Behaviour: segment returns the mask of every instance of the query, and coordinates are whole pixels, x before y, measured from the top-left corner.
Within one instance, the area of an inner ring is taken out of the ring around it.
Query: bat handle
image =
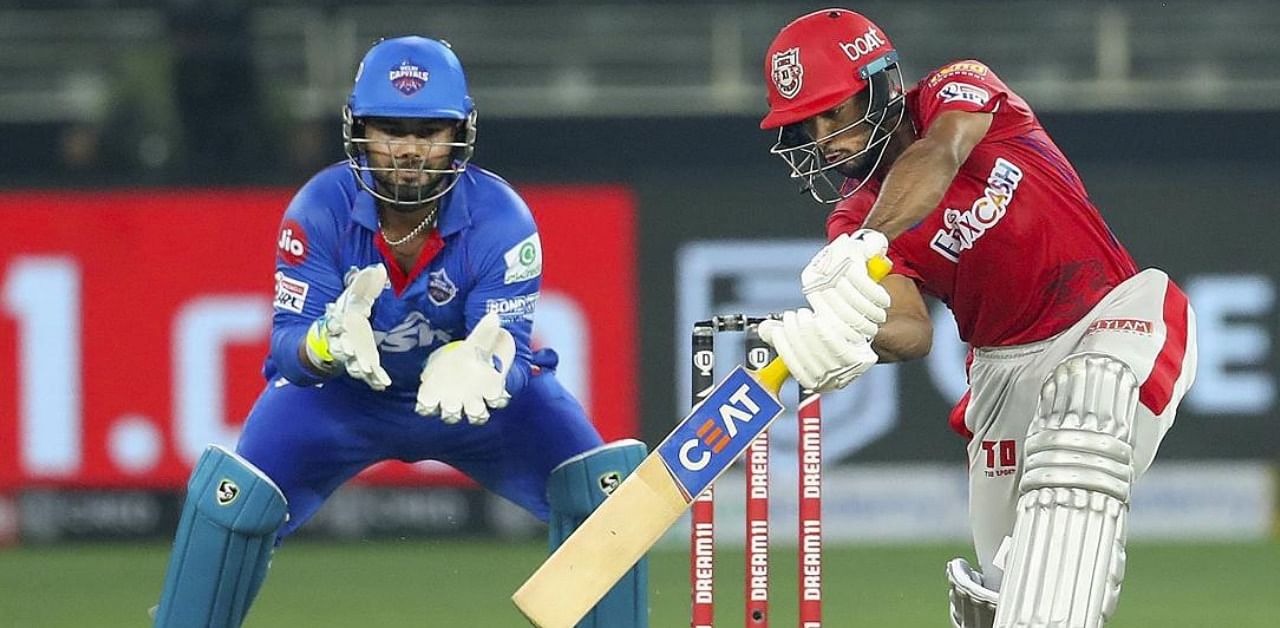
[[[756,373],[756,377],[762,385],[776,396],[789,376],[790,372],[780,357],[775,357],[764,367]],[[878,283],[892,271],[892,262],[884,256],[877,255],[868,260],[867,264],[869,276]]]
[[[868,272],[871,278],[878,283],[884,279],[891,271],[893,266],[891,261],[885,257],[880,255],[876,255],[868,260],[867,264]]]

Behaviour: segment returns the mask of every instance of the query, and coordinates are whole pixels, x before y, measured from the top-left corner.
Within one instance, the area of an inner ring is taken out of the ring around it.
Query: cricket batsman
[[[918,359],[930,351],[932,327],[922,294],[939,299],[953,312],[961,338],[970,345],[969,390],[950,415],[950,426],[967,439],[971,523],[978,565],[956,558],[948,563],[951,624],[956,627],[1098,627],[1113,614],[1124,577],[1126,520],[1133,483],[1147,470],[1195,374],[1195,317],[1183,292],[1160,269],[1141,270],[1105,224],[1075,171],[1026,104],[981,61],[962,59],[932,71],[912,87],[904,84],[897,51],[883,29],[852,10],[828,9],[802,16],[781,30],[764,58],[769,110],[760,126],[779,135],[773,150],[816,201],[835,204],[826,224],[830,241],[801,274],[808,305],[760,328],[801,384],[822,391],[846,385],[875,363]],[[865,259],[887,253],[894,271],[879,284],[869,279]]]
[[[305,523],[335,489],[370,465],[385,460],[440,460],[549,523],[553,550],[647,454],[643,443],[628,440],[604,445],[579,404],[556,379],[556,353],[530,350],[533,317],[541,283],[542,251],[537,228],[526,204],[503,178],[470,164],[476,137],[477,115],[459,59],[446,43],[416,36],[378,41],[362,59],[344,113],[343,135],[347,160],[323,169],[301,188],[285,211],[277,243],[276,291],[270,353],[263,370],[268,383],[251,410],[234,452],[210,445],[193,470],[154,625],[166,628],[231,628],[240,626],[265,578],[274,547]],[[647,627],[647,570],[641,561],[578,626],[629,628]]]

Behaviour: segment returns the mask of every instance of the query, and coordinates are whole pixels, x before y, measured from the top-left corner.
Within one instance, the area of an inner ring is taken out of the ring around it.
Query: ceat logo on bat
[[[701,492],[732,463],[783,409],[779,401],[740,366],[729,374],[721,383],[658,447],[659,455],[677,482],[686,501],[690,501]]]

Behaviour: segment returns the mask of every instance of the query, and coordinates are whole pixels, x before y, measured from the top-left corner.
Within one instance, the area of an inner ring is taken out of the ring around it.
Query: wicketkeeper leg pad
[[[154,625],[158,628],[236,628],[240,626],[265,576],[279,530],[287,519],[287,505],[283,494],[271,479],[243,458],[221,447],[210,446],[197,463],[188,485],[188,491],[167,569],[161,600]]]
[[[981,574],[970,567],[964,558],[954,558],[946,564],[946,572],[950,585],[949,595],[950,619],[953,628],[991,628],[993,624],[998,594],[984,586]]]
[[[550,549],[553,553],[645,458],[648,452],[644,443],[632,438],[607,444],[571,457],[553,469],[548,480],[547,489],[550,512]],[[648,572],[647,558],[640,561],[606,594],[592,611],[578,624],[578,628],[644,628],[648,626]]]
[[[1029,429],[1016,518],[995,621],[996,628],[1026,627],[1093,628],[1102,626],[1114,611],[1124,573],[1126,520],[1134,473],[1131,429],[1139,393],[1135,374],[1124,362],[1103,353],[1074,353],[1058,364],[1042,386],[1036,416]]]

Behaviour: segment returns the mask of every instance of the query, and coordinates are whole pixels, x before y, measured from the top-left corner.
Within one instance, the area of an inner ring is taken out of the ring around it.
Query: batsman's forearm
[[[927,355],[931,349],[932,337],[932,327],[930,323],[908,319],[890,319],[879,330],[872,342],[872,348],[879,357],[879,362],[883,363],[908,361],[921,358]]]
[[[939,204],[961,165],[957,160],[954,152],[938,142],[927,137],[916,141],[903,152],[889,172],[876,201],[864,222],[862,227],[882,232],[889,240],[893,239],[928,216]]]

